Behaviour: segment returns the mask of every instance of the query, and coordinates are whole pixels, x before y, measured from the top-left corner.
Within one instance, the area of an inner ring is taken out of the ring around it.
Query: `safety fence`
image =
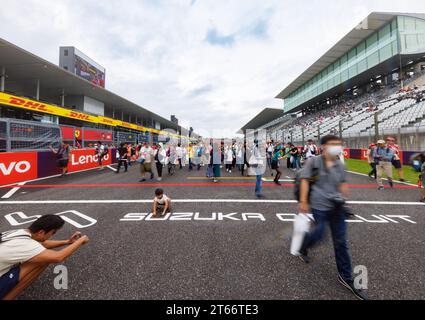
[[[26,151],[45,149],[50,148],[48,146],[59,147],[62,137],[60,128],[56,125],[37,122],[13,119],[0,119],[0,152]]]

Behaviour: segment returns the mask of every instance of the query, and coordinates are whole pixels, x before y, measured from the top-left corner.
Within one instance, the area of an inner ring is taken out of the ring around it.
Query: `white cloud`
[[[106,0],[99,2],[80,0],[3,0],[0,15],[2,25],[0,36],[54,63],[58,63],[58,46],[72,44],[107,68],[107,88],[168,118],[170,114],[175,114],[185,125],[200,129],[222,128],[226,136],[233,133],[266,106],[282,108],[282,101],[273,99],[280,91],[372,11],[424,12],[423,1],[351,0],[338,2],[332,1],[231,0],[227,1],[207,0],[124,0],[120,1]],[[212,29],[216,37],[231,36],[234,42],[226,45],[205,41],[208,33]],[[27,18],[18,19],[19,15]]]

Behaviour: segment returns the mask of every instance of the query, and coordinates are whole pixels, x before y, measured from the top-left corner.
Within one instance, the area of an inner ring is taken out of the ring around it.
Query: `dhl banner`
[[[50,114],[52,115],[74,119],[92,123],[97,123],[110,126],[118,126],[142,132],[149,132],[177,138],[186,138],[188,137],[181,136],[163,131],[144,127],[119,120],[101,116],[94,116],[60,107],[24,98],[11,95],[6,93],[0,92],[0,104],[38,112]]]
[[[0,93],[0,104],[16,107],[28,110],[36,111],[53,115],[70,118],[93,123],[98,123],[98,116],[93,116],[72,110],[67,109],[27,99],[10,95],[5,93]]]

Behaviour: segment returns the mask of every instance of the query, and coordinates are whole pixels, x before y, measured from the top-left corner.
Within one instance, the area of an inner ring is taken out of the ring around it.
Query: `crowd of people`
[[[257,140],[244,142],[233,141],[226,143],[222,141],[206,141],[187,145],[167,143],[133,145],[122,143],[117,150],[118,167],[116,171],[118,175],[123,166],[126,172],[129,166],[140,166],[141,184],[148,179],[162,180],[164,167],[170,176],[177,170],[205,170],[205,176],[219,182],[223,169],[230,175],[235,169],[242,175],[256,176],[255,195],[259,198],[264,198],[262,191],[263,176],[268,172],[274,177],[274,182],[279,186],[283,166],[295,172],[295,182],[294,195],[298,202],[300,215],[312,215],[315,221],[314,228],[305,235],[299,249],[298,257],[305,263],[310,263],[309,251],[324,238],[326,226],[330,228],[332,235],[339,282],[359,299],[367,299],[365,293],[354,285],[351,257],[348,248],[346,218],[352,215],[346,204],[348,190],[342,143],[340,136],[328,135],[321,139],[320,147],[311,139],[303,146],[296,146],[291,143],[274,142],[262,143]],[[75,233],[67,240],[53,241],[49,239],[62,228],[64,221],[58,216],[47,215],[40,218],[27,229],[16,230],[0,234],[0,299],[14,299],[27,287],[52,263],[61,262],[89,241],[88,237]],[[369,146],[367,157],[372,169],[368,176],[376,178],[379,191],[384,189],[382,178],[384,172],[387,176],[390,187],[394,186],[392,171],[393,166],[397,169],[401,181],[405,182],[400,157],[400,150],[392,136]],[[157,188],[152,203],[153,217],[163,216],[171,212],[172,198],[161,188]],[[414,156],[421,164],[421,201],[425,203],[425,152]],[[52,149],[62,167],[66,165],[70,147],[63,143],[58,149]],[[95,150],[99,160],[99,168],[103,168],[102,159],[110,150],[99,141]],[[57,251],[51,249],[66,246],[63,250]]]

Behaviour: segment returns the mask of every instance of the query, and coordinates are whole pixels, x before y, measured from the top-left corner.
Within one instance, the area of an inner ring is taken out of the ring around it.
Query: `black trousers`
[[[128,163],[127,159],[121,159],[123,160],[119,160],[118,163],[117,173],[119,173],[122,165],[124,164],[125,172],[129,171],[128,170]]]
[[[161,178],[162,178],[163,164],[159,162],[156,162],[156,166],[158,174],[158,177]]]

